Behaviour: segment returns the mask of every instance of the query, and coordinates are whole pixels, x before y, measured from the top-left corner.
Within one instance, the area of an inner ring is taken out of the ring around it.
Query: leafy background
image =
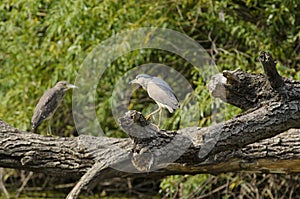
[[[88,1],[84,0],[65,1],[61,0],[2,0],[0,6],[0,118],[20,129],[29,130],[32,113],[39,98],[45,90],[51,87],[58,81],[64,79],[73,83],[81,64],[87,55],[101,42],[120,32],[141,27],[155,27],[172,29],[188,35],[201,44],[215,61],[219,71],[240,68],[245,71],[256,73],[263,72],[257,58],[260,50],[269,51],[278,62],[277,66],[281,75],[300,80],[299,50],[300,46],[300,25],[299,2],[295,0],[239,0],[205,0],[195,1],[191,0],[133,1],[108,0],[100,1],[92,0]],[[151,189],[156,197],[191,198],[197,197],[248,198],[298,198],[300,193],[290,191],[299,188],[299,176],[240,173],[242,174],[226,174],[214,176],[204,174],[193,176],[170,176],[156,183]],[[155,62],[166,64],[183,73],[193,86],[197,100],[202,101],[198,107],[201,111],[199,125],[203,126],[211,124],[210,97],[198,71],[188,70],[189,64],[174,55],[152,50],[143,52],[135,51],[121,57],[113,63],[100,80],[97,89],[97,111],[102,128],[107,136],[120,137],[126,136],[119,129],[112,116],[110,108],[111,95],[116,81],[127,71],[141,64]],[[73,121],[71,106],[72,100],[70,91],[51,122],[53,133],[58,136],[77,136]],[[28,194],[43,181],[42,191],[53,190],[50,194],[67,193],[71,187],[55,188],[55,184],[68,182],[39,174],[33,174],[30,179],[23,194]],[[28,173],[13,170],[3,169],[5,185],[13,195]],[[148,104],[153,103],[142,90],[134,94],[130,108],[149,113]],[[103,186],[92,191],[96,194],[109,195],[135,196],[144,191],[124,189],[107,189]],[[231,118],[241,111],[226,104],[220,108],[226,109],[226,119]],[[173,119],[164,124],[164,128],[178,128],[179,114],[174,114]],[[40,127],[40,133],[45,134],[46,124]],[[137,104],[137,99],[143,99],[141,104]]]

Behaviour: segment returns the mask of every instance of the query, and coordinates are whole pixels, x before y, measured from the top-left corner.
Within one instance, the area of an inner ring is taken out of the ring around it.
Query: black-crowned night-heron
[[[35,108],[33,116],[31,122],[32,122],[32,126],[33,132],[44,120],[48,120],[52,117],[64,98],[65,95],[67,90],[71,88],[76,88],[76,86],[68,83],[67,81],[58,81],[54,87],[46,91],[40,99],[38,103]],[[51,130],[49,122],[48,121],[48,125],[50,133],[51,135]]]
[[[137,75],[135,79],[130,82],[130,84],[136,83],[140,85],[147,91],[149,96],[158,104],[159,108],[148,115],[147,114],[146,119],[149,119],[151,116],[159,111],[159,116],[158,127],[160,124],[161,116],[162,112],[162,108],[166,108],[172,114],[175,109],[179,108],[179,103],[175,95],[173,90],[171,88],[168,83],[167,83],[163,80],[157,77],[155,77],[145,74],[139,74],[141,75]]]

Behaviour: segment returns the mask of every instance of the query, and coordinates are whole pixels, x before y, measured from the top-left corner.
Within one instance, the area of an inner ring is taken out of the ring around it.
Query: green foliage
[[[38,99],[46,89],[52,86],[59,80],[64,79],[73,82],[76,77],[76,73],[87,54],[101,42],[114,34],[124,30],[150,26],[170,28],[182,32],[195,39],[209,51],[215,60],[219,70],[241,68],[245,70],[262,72],[261,68],[256,58],[260,50],[268,50],[279,62],[284,74],[296,76],[299,58],[297,43],[299,43],[299,25],[295,19],[300,15],[296,12],[298,4],[293,1],[267,1],[263,3],[256,1],[237,2],[233,1],[180,1],[176,3],[165,1],[153,3],[149,1],[139,2],[129,1],[125,3],[121,1],[43,1],[26,0],[20,1],[6,0],[1,3],[1,18],[0,34],[2,38],[0,45],[0,63],[1,67],[0,80],[2,100],[0,118],[22,129],[29,129],[32,112]],[[203,102],[200,106],[201,114],[199,124],[209,125],[210,103],[209,95],[205,87],[206,82],[199,82],[199,74],[195,73],[185,61],[174,55],[154,50],[147,50],[141,53],[137,51],[121,57],[107,70],[99,82],[97,102],[97,113],[106,116],[99,119],[105,130],[109,135],[113,135],[117,127],[110,111],[110,97],[115,83],[119,77],[132,68],[144,63],[155,62],[163,63],[172,67],[181,72],[194,85],[196,97]],[[65,115],[71,114],[71,98],[67,97],[62,109],[55,117],[61,118]],[[169,126],[179,119],[174,118],[164,125]],[[72,125],[71,116],[69,121],[65,121],[65,125]],[[235,115],[235,111],[229,115]],[[284,68],[288,66],[290,70]],[[150,101],[146,103],[154,103]]]
[[[58,81],[64,79],[73,83],[81,65],[86,56],[101,42],[120,32],[142,27],[152,27],[169,28],[188,35],[200,43],[214,59],[220,72],[225,69],[232,70],[238,68],[256,73],[263,71],[257,59],[260,50],[269,51],[278,62],[278,67],[280,74],[300,80],[299,65],[300,26],[299,21],[299,3],[295,0],[268,0],[264,1],[252,0],[237,1],[233,0],[210,1],[206,0],[155,1],[85,0],[68,1],[60,0],[55,1],[47,0],[3,0],[0,4],[0,87],[0,118],[21,129],[30,129],[30,121],[35,105],[45,90],[51,87]],[[96,105],[99,122],[107,135],[120,137],[125,136],[118,127],[111,113],[111,96],[116,82],[126,71],[145,63],[160,63],[170,66],[178,71],[187,78],[194,88],[193,96],[199,103],[193,107],[200,112],[199,126],[204,126],[230,118],[240,112],[237,108],[213,101],[206,88],[207,82],[201,78],[201,71],[194,68],[183,59],[175,55],[157,50],[142,50],[132,52],[117,59],[105,72],[100,80],[97,88]],[[53,131],[63,136],[71,136],[75,131],[72,117],[71,104],[71,90],[52,120]],[[174,176],[166,179],[161,186],[162,192],[168,192],[169,196],[173,196],[178,190],[175,184],[180,181],[185,188],[183,194],[188,195],[196,189],[195,185],[203,184],[207,179],[206,174],[194,177]],[[132,97],[130,107],[139,110],[146,114],[150,112],[149,104],[154,104],[143,91],[137,91]],[[162,126],[171,129],[178,129],[180,122],[180,111],[178,111]],[[40,128],[42,132],[47,129],[44,123]],[[212,115],[214,109],[218,110],[217,115]],[[137,104],[137,99],[143,102]],[[188,95],[186,101],[191,100]],[[202,193],[200,189],[197,194]]]
[[[171,176],[163,180],[160,186],[161,186],[160,195],[166,198],[181,198],[185,199],[200,198],[224,198],[222,199],[232,198],[297,198],[298,194],[291,191],[291,187],[297,189],[299,186],[297,182],[299,178],[299,176],[282,175],[242,173],[238,175],[230,173],[228,174],[222,174],[217,177],[211,175],[203,174],[192,176]]]
[[[164,194],[166,198],[167,197],[170,198],[174,198],[179,196],[181,198],[186,198],[190,195],[191,196],[196,196],[195,192],[200,195],[202,191],[203,192],[208,189],[211,185],[207,183],[209,176],[210,175],[202,174],[204,175],[190,176],[187,175],[183,176],[179,176],[177,175],[171,176],[165,179],[161,182],[161,188],[160,195]]]

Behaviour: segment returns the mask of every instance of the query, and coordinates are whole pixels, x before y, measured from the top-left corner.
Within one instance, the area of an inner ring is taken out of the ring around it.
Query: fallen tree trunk
[[[0,135],[0,166],[2,167],[19,169],[45,173],[52,175],[64,176],[71,175],[79,177],[81,176],[98,161],[105,162],[108,166],[118,155],[122,160],[130,158],[130,154],[133,147],[133,142],[129,139],[124,139],[86,136],[85,135],[74,138],[59,138],[47,137],[35,134],[20,132],[2,121],[0,121],[1,130],[5,127],[11,128],[7,131],[1,131]],[[271,138],[260,141],[237,150],[229,150],[210,156],[204,161],[199,163],[193,164],[195,148],[188,149],[178,161],[170,164],[167,167],[163,168],[163,172],[155,173],[148,173],[145,175],[157,177],[174,174],[188,174],[207,173],[216,174],[224,172],[239,171],[253,171],[260,172],[267,171],[271,173],[296,173],[300,172],[299,162],[300,164],[300,130],[296,129],[292,129],[288,131]],[[107,179],[118,176],[129,176],[144,175],[143,173],[128,173],[113,171],[115,169],[106,167],[101,174],[101,179]],[[114,154],[110,149],[115,147],[119,147],[125,150],[121,153]],[[185,159],[189,159],[189,164],[182,162]]]
[[[0,166],[4,167],[28,170],[62,176],[71,174],[78,177],[83,176],[79,182],[70,193],[68,198],[76,198],[82,189],[86,188],[92,181],[98,178],[103,180],[115,177],[135,177],[160,178],[164,176],[175,174],[186,174],[209,173],[215,174],[232,171],[247,171],[281,173],[300,173],[300,141],[299,130],[295,129],[300,127],[300,82],[280,77],[276,69],[271,55],[262,51],[260,59],[265,71],[266,75],[257,75],[246,73],[240,70],[232,71],[225,71],[221,74],[214,76],[208,86],[213,96],[217,97],[246,111],[246,112],[230,120],[204,128],[194,127],[171,131],[160,130],[146,121],[142,114],[135,111],[129,111],[119,121],[120,125],[128,134],[130,138],[123,139],[102,137],[95,137],[83,135],[75,138],[60,138],[48,137],[20,131],[6,123],[0,120]]]

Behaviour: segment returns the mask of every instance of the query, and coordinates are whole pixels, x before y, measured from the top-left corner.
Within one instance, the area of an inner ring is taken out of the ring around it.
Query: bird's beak
[[[130,80],[129,84],[133,84],[137,82],[136,81],[135,79],[131,81]]]
[[[78,88],[78,87],[72,84],[67,84],[67,88]]]

